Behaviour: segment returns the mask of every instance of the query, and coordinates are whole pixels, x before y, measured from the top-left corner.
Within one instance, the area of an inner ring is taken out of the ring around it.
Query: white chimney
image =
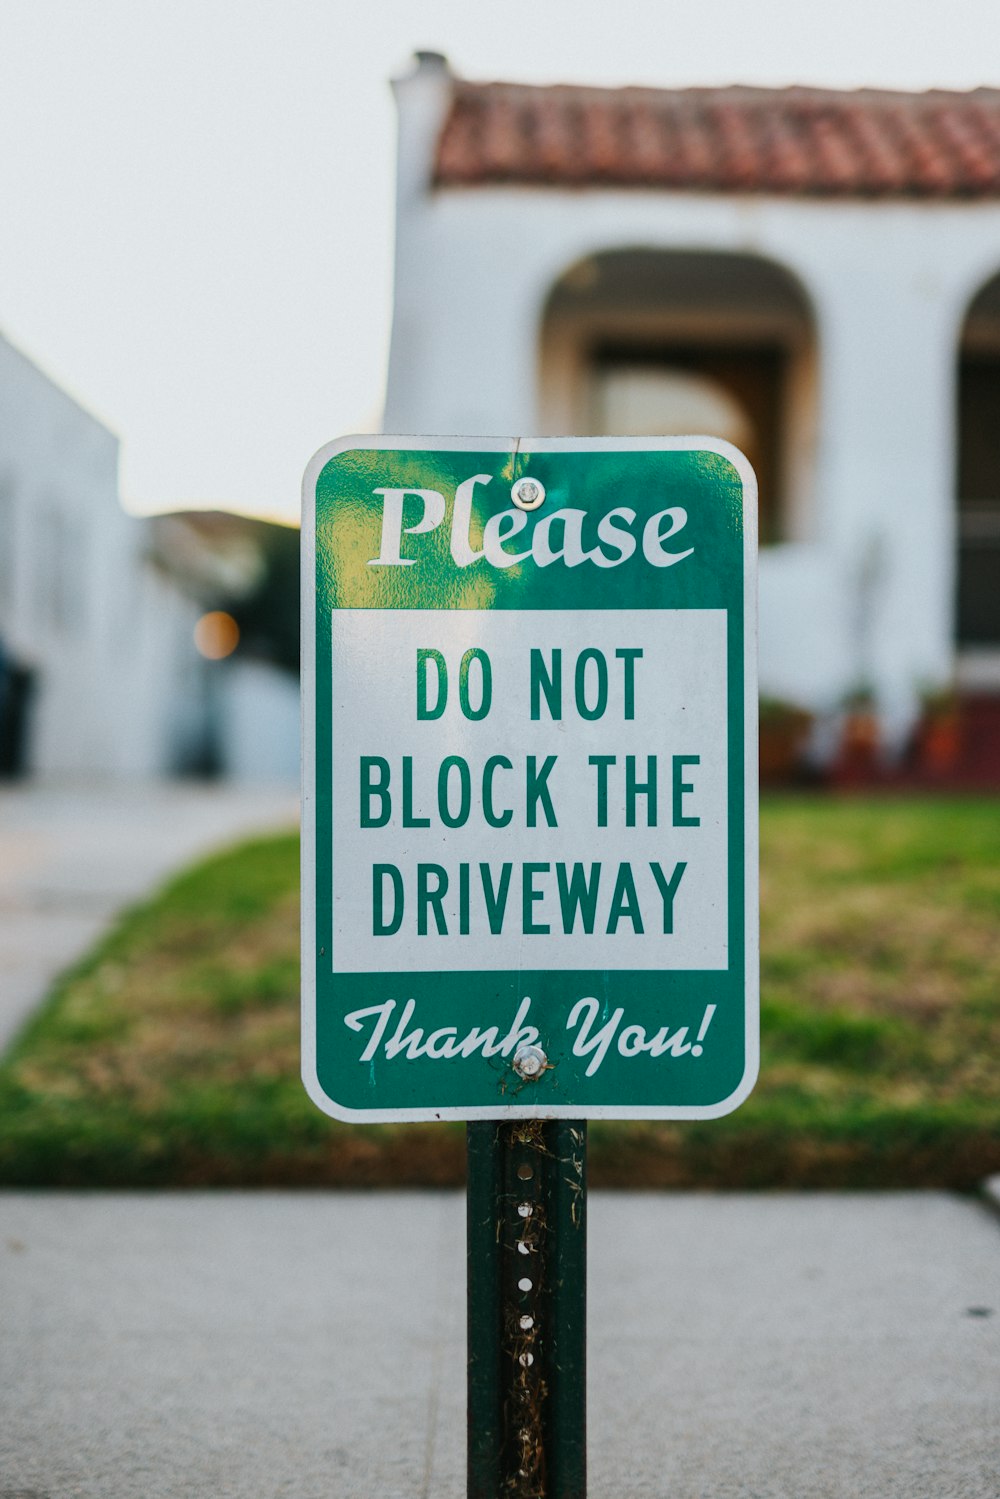
[[[445,55],[432,51],[418,51],[415,55],[415,67],[408,74],[392,80],[398,115],[397,204],[401,206],[426,193],[431,183],[436,144],[451,102],[454,80]]]

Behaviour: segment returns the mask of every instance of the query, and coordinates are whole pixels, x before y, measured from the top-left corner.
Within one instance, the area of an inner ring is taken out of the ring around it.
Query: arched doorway
[[[1000,667],[1000,273],[981,289],[970,305],[962,330],[958,368],[958,452],[957,457],[958,553],[956,633],[960,653],[995,656],[994,666]]]
[[[813,316],[799,284],[781,267],[752,255],[631,249],[599,253],[571,267],[556,283],[546,305],[541,332],[541,408],[546,431],[618,435],[675,435],[703,433],[726,438],[747,453],[760,481],[760,536],[764,543],[803,537],[809,534],[815,424],[815,341]]]

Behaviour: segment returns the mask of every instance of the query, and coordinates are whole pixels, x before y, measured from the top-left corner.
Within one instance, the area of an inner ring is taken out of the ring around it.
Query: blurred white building
[[[4,770],[56,775],[151,775],[172,769],[182,751],[183,722],[177,706],[192,698],[198,663],[189,643],[199,610],[151,560],[149,523],[126,515],[118,497],[118,439],[7,341],[0,337],[0,733]]]
[[[826,712],[851,692],[871,687],[897,741],[913,716],[919,692],[954,681],[1000,688],[1000,92],[907,94],[730,88],[667,91],[483,84],[456,79],[437,54],[419,54],[416,71],[396,83],[399,123],[395,305],[384,429],[402,433],[715,433],[742,446],[758,471],[761,499],[761,690]]]
[[[225,659],[211,660],[195,646],[195,626],[206,611],[250,593],[266,571],[264,523],[198,513],[143,519],[128,516],[118,500],[118,439],[4,339],[0,338],[0,777],[26,773],[60,777],[147,777],[180,773],[220,774],[243,780],[295,780],[298,772],[298,681],[291,671],[265,659],[267,640]]]

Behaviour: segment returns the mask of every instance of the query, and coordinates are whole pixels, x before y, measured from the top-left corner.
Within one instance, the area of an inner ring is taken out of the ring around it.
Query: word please
[[[344,1016],[344,1022],[352,1031],[363,1033],[372,1024],[365,1045],[357,1060],[369,1064],[381,1050],[386,1060],[449,1060],[473,1057],[477,1052],[487,1059],[499,1056],[510,1058],[519,1046],[538,1043],[539,1029],[528,1021],[532,1000],[524,996],[508,1029],[502,1034],[499,1025],[470,1027],[463,1035],[456,1026],[444,1026],[425,1034],[424,1028],[413,1024],[417,1002],[408,998],[390,1031],[397,1001],[392,999],[354,1011]],[[619,1006],[602,1025],[594,1027],[602,1009],[595,997],[585,996],[576,1001],[566,1018],[565,1030],[575,1033],[571,1054],[589,1058],[585,1075],[591,1077],[599,1070],[613,1045],[620,1056],[627,1059],[647,1054],[655,1058],[699,1057],[717,1006],[706,1005],[695,1039],[691,1041],[687,1025],[673,1030],[665,1024],[650,1034],[642,1024],[622,1024],[626,1011]]]
[[[491,474],[476,474],[456,488],[451,516],[450,549],[454,564],[462,569],[482,560],[494,568],[505,569],[528,560],[543,568],[560,561],[572,568],[587,562],[601,568],[613,568],[628,560],[637,550],[637,537],[632,533],[637,511],[623,505],[610,509],[596,521],[596,546],[584,549],[583,528],[590,512],[577,508],[559,508],[536,518],[528,549],[509,551],[505,545],[527,528],[530,516],[521,509],[507,508],[490,515],[482,529],[482,548],[477,550],[470,541],[474,487],[491,483]],[[425,488],[378,488],[372,492],[382,498],[383,512],[379,555],[369,561],[370,566],[413,566],[418,558],[401,556],[402,538],[435,531],[446,518],[446,502],[441,492]],[[650,515],[641,528],[641,549],[646,562],[657,568],[671,567],[693,554],[693,547],[671,552],[664,544],[683,530],[689,517],[683,507],[670,507]],[[403,525],[406,500],[419,502],[421,512],[411,525]]]

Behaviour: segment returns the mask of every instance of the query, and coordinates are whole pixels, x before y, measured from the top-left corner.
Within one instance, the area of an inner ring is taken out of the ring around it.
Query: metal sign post
[[[303,1078],[314,1101],[334,1118],[371,1122],[454,1119],[469,1121],[469,1495],[566,1499],[584,1494],[585,1119],[712,1118],[734,1109],[751,1090],[757,1069],[755,483],[743,455],[713,439],[357,439],[321,450],[305,476],[303,526]]]
[[[560,1121],[479,1122],[468,1125],[468,1499],[537,1499],[582,1499],[586,1491],[586,1122]]]

